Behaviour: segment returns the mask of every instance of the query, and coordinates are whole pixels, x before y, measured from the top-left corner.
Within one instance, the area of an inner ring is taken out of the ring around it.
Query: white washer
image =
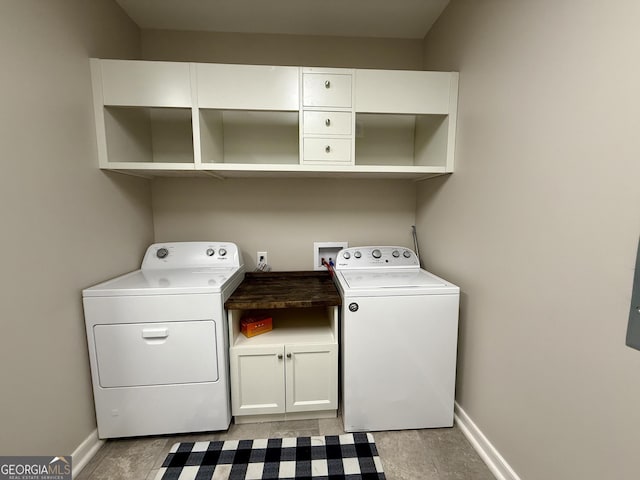
[[[140,269],[82,291],[99,438],[107,438],[227,429],[231,420],[228,369],[228,336],[224,302],[244,279],[244,265],[236,244],[220,242],[177,242],[151,245],[146,252]]]
[[[342,391],[342,413],[345,431],[373,431],[447,427],[453,424],[459,297],[458,287],[422,269],[414,252],[402,247],[381,246],[377,247],[354,247],[341,250],[336,261],[336,283],[343,298],[341,329]]]

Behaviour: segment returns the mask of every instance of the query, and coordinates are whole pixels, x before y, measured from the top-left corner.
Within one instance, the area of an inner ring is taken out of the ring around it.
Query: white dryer
[[[220,242],[176,242],[151,245],[147,250],[140,269],[84,290],[83,301],[99,438],[106,438],[228,429],[231,420],[228,368],[228,341],[226,316],[223,306],[225,301],[244,279],[244,268],[241,255],[235,244]]]
[[[453,425],[459,298],[458,287],[422,269],[414,252],[402,247],[380,246],[376,247],[354,247],[341,250],[337,256],[335,280],[343,299],[341,325],[342,413],[345,431],[375,431],[445,427]]]

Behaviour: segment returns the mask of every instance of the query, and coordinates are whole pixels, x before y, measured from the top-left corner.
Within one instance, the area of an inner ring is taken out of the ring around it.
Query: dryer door
[[[217,381],[219,376],[216,349],[216,325],[214,320],[199,321],[104,325],[98,325],[93,328],[100,386],[104,388],[177,384]]]

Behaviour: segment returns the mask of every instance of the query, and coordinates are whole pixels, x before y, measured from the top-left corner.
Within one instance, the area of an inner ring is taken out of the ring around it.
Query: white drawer
[[[338,112],[306,111],[303,114],[303,128],[304,134],[318,134],[329,135],[333,134],[340,135],[350,135],[352,130],[352,114],[349,112]]]
[[[217,381],[219,377],[216,350],[216,326],[214,321],[193,321],[191,322],[174,322],[110,325],[96,325],[93,330],[100,386],[104,388],[178,384]]]
[[[305,138],[303,146],[304,154],[304,163],[351,163],[351,139],[321,138]]]
[[[303,73],[303,105],[309,107],[329,107],[350,108],[352,105],[352,74],[341,74],[307,73]]]

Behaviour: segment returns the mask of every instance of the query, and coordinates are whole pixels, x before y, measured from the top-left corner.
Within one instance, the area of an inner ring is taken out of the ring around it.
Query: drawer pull
[[[325,151],[328,155],[331,151],[331,149],[330,145],[328,145],[325,147]]]
[[[158,339],[167,338],[169,334],[168,328],[159,328],[155,329],[142,329],[142,338],[147,339]]]
[[[330,81],[328,80],[326,80],[324,84],[326,89],[329,89],[331,85]]]
[[[328,128],[331,124],[331,121],[328,117],[325,121],[325,124]]]

